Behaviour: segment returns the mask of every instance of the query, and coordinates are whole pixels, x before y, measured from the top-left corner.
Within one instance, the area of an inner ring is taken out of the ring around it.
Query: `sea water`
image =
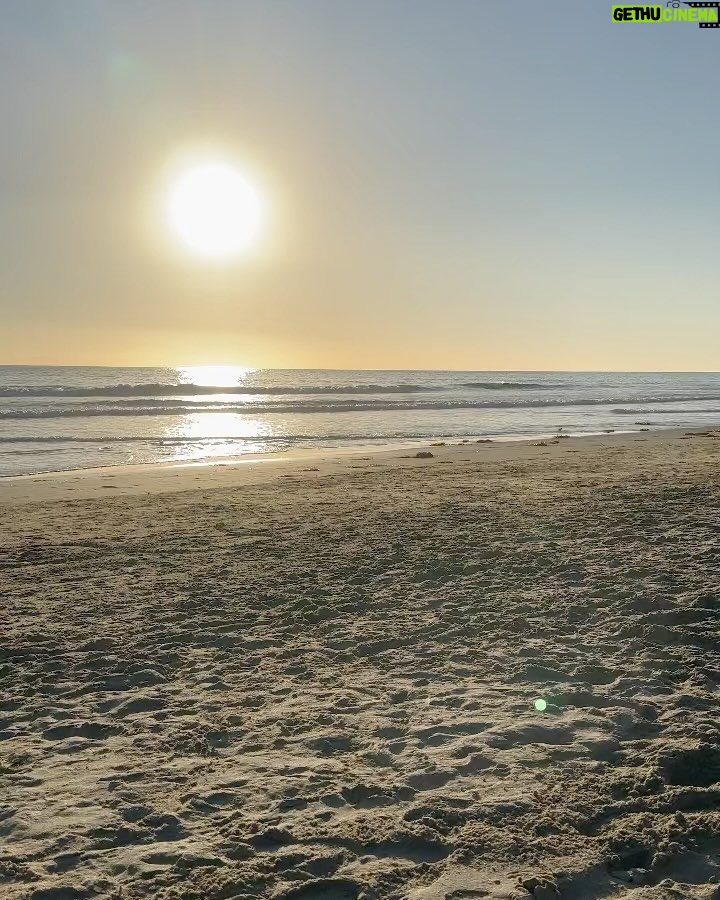
[[[705,427],[720,424],[720,373],[621,373],[311,370],[251,369],[227,367],[134,368],[0,366],[0,476],[100,466],[158,462],[230,459],[250,453],[278,452],[294,448],[374,446],[470,437],[514,439],[564,432],[569,435],[673,427]]]

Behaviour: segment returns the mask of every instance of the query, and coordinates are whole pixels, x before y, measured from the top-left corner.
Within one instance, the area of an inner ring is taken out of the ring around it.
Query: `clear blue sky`
[[[717,86],[720,74],[720,31],[691,24],[616,24],[606,0],[445,0],[144,0],[0,1],[0,313],[0,362],[245,363],[254,365],[497,368],[719,369],[720,272]],[[224,148],[265,190],[270,211],[264,251],[220,267],[164,251],[152,231],[150,208],[168,162],[180,147],[198,142]]]

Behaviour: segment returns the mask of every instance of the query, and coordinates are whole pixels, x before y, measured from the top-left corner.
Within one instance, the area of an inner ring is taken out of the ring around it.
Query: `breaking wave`
[[[400,394],[434,392],[455,390],[459,387],[492,390],[547,389],[561,386],[553,383],[497,381],[493,382],[468,382],[446,386],[414,383],[378,384],[296,385],[245,386],[241,385],[211,385],[164,383],[130,384],[114,384],[103,386],[48,385],[42,386],[13,386],[0,388],[0,397],[34,398],[49,397],[103,397],[108,396],[131,397],[166,397],[197,396],[218,394],[245,395],[265,395],[390,394]]]
[[[165,399],[161,398],[111,400],[90,404],[82,401],[72,405],[63,406],[52,404],[22,407],[10,407],[0,411],[0,420],[76,418],[107,416],[172,416],[215,413],[226,414],[322,413],[326,414],[383,411],[528,409],[579,408],[638,402],[638,398],[571,397],[495,399],[448,399],[444,400],[422,399],[412,400],[336,399],[314,399],[307,397],[301,400],[284,399],[234,401]],[[652,398],[652,404],[672,404],[697,400],[720,401],[720,395],[712,396],[669,396]],[[611,412],[621,415],[653,415],[658,411],[629,408],[612,408]],[[667,408],[661,411],[670,415],[678,410]],[[714,410],[697,410],[697,412],[711,412]]]
[[[611,409],[612,413],[617,415],[640,416],[672,415],[681,412],[684,414],[716,414],[720,413],[720,408],[698,408],[696,409],[684,407],[681,411],[674,409],[644,409],[622,408],[615,408]],[[692,399],[700,399],[715,400],[720,398],[713,398],[705,397],[703,398],[689,398]],[[656,399],[652,402],[658,402]]]
[[[487,382],[483,381],[481,382],[464,382],[460,383],[460,387],[474,388],[490,390],[507,390],[538,389],[550,389],[563,387],[563,385],[556,383],[522,382],[507,381]]]

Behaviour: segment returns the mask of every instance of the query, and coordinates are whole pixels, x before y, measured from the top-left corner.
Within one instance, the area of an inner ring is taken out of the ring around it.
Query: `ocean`
[[[720,373],[609,373],[243,369],[239,367],[144,368],[0,366],[0,476],[115,465],[230,459],[250,453],[276,452],[296,448],[402,444],[432,440],[488,437],[505,440],[552,435],[562,429],[567,435],[675,427],[702,427],[720,424]]]

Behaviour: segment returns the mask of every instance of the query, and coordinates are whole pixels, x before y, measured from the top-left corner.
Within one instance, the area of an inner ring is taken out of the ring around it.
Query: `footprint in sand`
[[[530,724],[523,726],[518,726],[491,732],[486,732],[483,736],[483,740],[487,745],[497,749],[509,749],[518,745],[531,744],[566,745],[573,742],[575,732],[571,727],[560,725],[549,726],[538,724]]]
[[[102,740],[110,736],[123,732],[124,728],[107,724],[87,722],[75,722],[51,727],[42,732],[42,736],[45,740],[56,741],[74,737],[79,737],[91,740]]]

